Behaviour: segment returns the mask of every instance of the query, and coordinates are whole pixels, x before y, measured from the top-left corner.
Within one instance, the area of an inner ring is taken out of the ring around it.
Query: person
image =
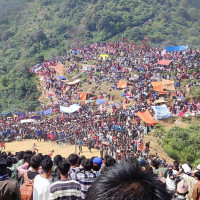
[[[179,171],[181,171],[180,178],[182,178],[187,182],[188,186],[188,192],[187,196],[186,196],[188,200],[191,200],[191,198],[194,186],[197,182],[197,180],[193,177],[191,175],[191,167],[186,163],[185,162],[182,166],[182,169]]]
[[[36,144],[34,142],[33,146],[32,150],[33,148],[33,151],[37,151],[38,154],[38,150]]]
[[[49,200],[60,200],[64,199],[73,200],[81,200],[81,185],[77,181],[69,179],[68,177],[68,173],[70,168],[70,164],[65,161],[60,161],[58,164],[58,173],[59,173],[61,177],[62,178],[51,185],[50,190]]]
[[[117,200],[126,199],[133,199],[137,200],[141,199],[150,200],[170,200],[170,196],[165,188],[162,183],[158,180],[156,175],[153,174],[151,168],[146,168],[145,172],[141,169],[136,160],[132,158],[127,159],[129,160],[123,160],[122,163],[118,163],[104,171],[104,173],[100,175],[96,181],[92,184],[90,188],[89,188],[85,197],[86,200],[92,200],[113,199]]]
[[[71,166],[70,171],[68,173],[69,178],[73,180],[75,180],[75,174],[80,171],[79,162],[79,156],[76,154],[70,154],[68,157],[68,161]]]
[[[14,180],[10,179],[10,177],[8,173],[7,164],[6,159],[4,158],[0,158],[0,199],[5,200],[21,200],[21,195],[19,185],[17,181],[18,180]]]
[[[90,139],[89,138],[88,147],[88,148],[91,154],[92,143],[92,140]]]
[[[176,192],[176,198],[175,196],[174,200],[186,200],[186,196],[188,193],[188,185],[186,181],[184,180],[180,180],[182,181],[178,182]]]
[[[31,156],[30,162],[30,166],[28,170],[29,171],[24,172],[21,182],[22,185],[24,182],[24,176],[26,172],[27,175],[29,180],[33,180],[39,173],[38,174],[38,170],[40,166],[41,160],[39,156],[33,156],[32,158]]]
[[[84,159],[81,164],[83,167],[80,172],[77,172],[75,176],[75,180],[79,182],[81,185],[82,198],[84,199],[85,195],[87,191],[91,185],[96,179],[97,177],[96,173],[92,172],[93,163],[91,159]]]
[[[168,171],[167,169],[164,175],[164,176],[166,180],[166,187],[168,192],[171,196],[173,199],[175,194],[176,189],[175,176],[177,172],[177,171],[173,169],[173,165],[171,164],[169,165],[168,166]]]
[[[1,144],[1,150],[4,149],[5,151],[5,142],[3,141],[2,140],[0,146]]]
[[[81,139],[79,138],[77,142],[78,144],[80,154],[81,152],[82,154],[82,146],[83,144]]]
[[[49,153],[49,157],[52,158],[53,153],[54,155],[54,150],[53,150]]]
[[[33,196],[33,200],[45,200],[49,199],[50,187],[51,183],[50,178],[51,176],[53,163],[51,159],[47,158],[41,162],[41,164],[43,172],[40,176],[40,174],[35,177],[34,181]]]
[[[195,178],[197,181],[197,182],[194,186],[192,194],[192,199],[195,200],[199,200],[200,198],[200,171],[196,171],[194,174]]]

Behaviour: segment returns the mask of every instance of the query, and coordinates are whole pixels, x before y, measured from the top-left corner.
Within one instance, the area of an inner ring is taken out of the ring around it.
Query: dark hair
[[[23,157],[24,161],[25,162],[29,162],[30,160],[31,154],[27,153],[24,153]]]
[[[0,167],[0,175],[5,175],[7,172],[7,165],[6,161],[4,157],[0,157],[0,164],[1,162]]]
[[[200,179],[200,171],[196,171],[194,174],[194,176],[198,178],[199,181]]]
[[[70,169],[70,164],[66,161],[60,161],[58,164],[58,168],[61,174],[63,175],[67,175]]]
[[[78,164],[80,165],[82,161],[83,160],[87,158],[83,155],[80,157],[79,158]]]
[[[44,159],[41,163],[41,164],[43,171],[44,172],[48,173],[52,168],[53,164],[52,160],[47,158],[48,159]]]
[[[109,156],[110,157],[107,157],[105,164],[107,167],[112,166],[116,163],[116,161],[113,157]]]
[[[7,157],[6,161],[7,163],[7,167],[12,167],[13,162],[11,157]]]
[[[59,162],[62,161],[62,156],[61,155],[57,155],[54,157],[54,161],[55,165],[58,165]]]
[[[86,200],[103,200],[101,199],[107,200],[112,199],[119,200],[123,199],[124,200],[169,200],[170,197],[165,188],[162,184],[157,178],[158,177],[150,172],[148,166],[145,171],[142,170],[135,159],[131,158],[132,159],[124,160],[121,164],[117,164],[111,167],[110,167],[101,174],[91,186],[88,191],[86,195]]]
[[[71,165],[76,165],[78,162],[79,158],[77,154],[70,154],[68,157],[68,161],[70,164]]]
[[[179,162],[178,161],[174,161],[174,164],[173,162],[175,170],[179,171]]]
[[[39,167],[41,162],[41,158],[38,156],[33,156],[32,158],[31,156],[30,162],[30,166],[35,169],[37,170]]]
[[[157,160],[152,160],[151,163],[152,166],[156,168],[154,169],[158,169],[160,165],[160,162]]]
[[[86,171],[90,171],[92,169],[93,165],[92,161],[90,160],[92,159],[84,159],[81,164]]]
[[[23,159],[24,151],[21,151],[17,153],[17,157],[19,161],[20,160]]]

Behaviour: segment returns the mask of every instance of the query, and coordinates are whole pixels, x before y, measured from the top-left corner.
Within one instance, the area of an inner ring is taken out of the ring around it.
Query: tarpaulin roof
[[[104,104],[109,101],[106,100],[100,99],[97,99],[96,102],[97,106],[98,105]]]
[[[171,117],[171,114],[169,110],[165,104],[164,105],[158,106],[152,106],[153,109],[155,113],[155,117],[158,121],[158,119],[162,119]]]
[[[170,46],[166,47],[166,52],[175,51],[183,51],[188,49],[188,45],[186,46]]]
[[[160,60],[156,63],[160,65],[167,65],[165,66],[171,65],[169,64],[173,61],[169,60]]]
[[[71,82],[65,83],[68,85],[74,85],[80,82],[82,80],[79,79],[77,79]]]
[[[91,94],[93,93],[87,92],[78,92],[78,94],[81,100],[87,100],[87,94],[93,95]]]
[[[100,57],[104,58],[102,59],[104,60],[108,57],[110,56],[107,54],[100,54]]]
[[[55,76],[60,80],[66,80],[66,77],[64,76]]]
[[[154,86],[153,89],[155,91],[163,91],[163,89],[162,85],[157,85],[159,86]]]
[[[70,114],[68,113],[73,113],[77,111],[78,111],[81,106],[80,106],[77,104],[72,104],[74,105],[70,105],[69,107],[61,106],[60,104],[60,112],[66,113]]]
[[[119,80],[117,84],[117,88],[119,89],[123,89],[127,87],[127,82],[122,80]]]
[[[152,86],[155,87],[161,85],[163,83],[160,81],[156,81],[158,82],[151,82]]]
[[[159,91],[160,93],[160,91],[164,92],[163,89],[170,90],[175,90],[174,83],[175,82],[170,80],[164,79],[161,80],[163,81],[151,82],[151,83],[153,87],[154,91]]]
[[[155,104],[159,103],[163,103],[168,102],[163,99],[165,98],[160,98],[154,102]]]
[[[163,89],[170,90],[175,90],[174,81],[169,80],[165,79],[162,79],[162,85]]]
[[[147,110],[143,112],[138,111],[137,113],[136,111],[136,115],[139,117],[149,125],[156,124],[157,122],[153,119],[148,110]]]

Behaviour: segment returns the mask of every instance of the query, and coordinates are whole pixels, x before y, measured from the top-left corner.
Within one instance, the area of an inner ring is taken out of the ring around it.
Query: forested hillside
[[[199,36],[200,28],[200,5],[198,0],[105,0],[17,0],[9,0],[0,2],[0,103],[0,112],[26,110],[35,110],[39,104],[36,100],[40,95],[36,88],[37,82],[34,77],[30,72],[30,68],[35,64],[44,60],[60,55],[64,55],[71,45],[81,46],[82,44],[109,40],[118,41],[123,37],[138,43],[145,37],[148,37],[152,45],[174,45],[178,44],[183,45],[187,44],[193,47],[200,46],[200,40]]]

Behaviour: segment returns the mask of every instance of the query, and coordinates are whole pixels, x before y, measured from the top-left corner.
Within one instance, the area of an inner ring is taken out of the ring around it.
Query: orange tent
[[[136,114],[137,116],[147,123],[147,125],[150,125],[158,123],[153,119],[148,110],[147,110],[143,112],[138,111],[137,113],[136,111]]]
[[[167,65],[165,66],[171,65],[169,64],[173,61],[169,60],[160,60],[156,63],[160,65]]]
[[[87,100],[88,95],[92,95],[92,93],[88,92],[78,92],[78,94],[80,98],[80,100]]]
[[[155,82],[151,82],[152,86],[155,87],[162,85],[162,82],[161,81],[157,81]]]
[[[154,86],[153,89],[155,91],[163,91],[163,89],[162,85],[157,85],[159,86]]]
[[[127,87],[127,82],[125,81],[119,80],[117,84],[117,88],[119,89],[123,89]]]

